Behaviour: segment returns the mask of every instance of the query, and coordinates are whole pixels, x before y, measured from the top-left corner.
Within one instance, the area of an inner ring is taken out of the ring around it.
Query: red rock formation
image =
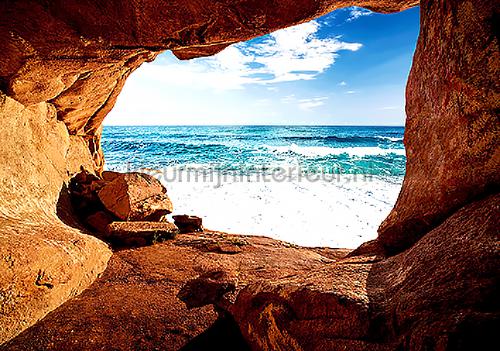
[[[65,195],[64,181],[68,172],[77,172],[80,166],[93,165],[87,148],[83,147],[80,139],[71,137],[63,123],[57,121],[55,109],[50,104],[42,103],[28,107],[0,93],[0,118],[2,125],[0,138],[0,343],[17,334],[44,316],[69,298],[78,294],[90,284],[105,268],[111,252],[103,242],[63,223],[56,213],[59,212],[61,218],[68,220],[68,213],[71,207]],[[67,155],[76,158],[68,161]]]
[[[277,1],[270,7],[268,2],[259,0],[215,1],[210,0],[157,2],[112,0],[108,1],[20,0],[0,2],[0,113],[2,120],[0,151],[1,174],[0,193],[0,229],[1,271],[8,273],[0,278],[0,296],[9,307],[0,314],[0,343],[18,333],[74,294],[86,287],[104,267],[110,253],[103,243],[82,234],[80,230],[65,226],[56,216],[57,212],[70,215],[67,202],[57,200],[67,181],[83,167],[86,171],[102,170],[104,160],[100,146],[100,130],[102,121],[113,105],[127,77],[142,63],[153,59],[163,50],[172,49],[178,57],[186,58],[212,54],[232,43],[305,21],[352,2],[345,0],[325,0]],[[41,267],[45,271],[67,271],[69,275],[65,285],[55,284],[51,290],[31,289]],[[416,4],[417,0],[364,0],[358,4],[382,11],[397,11]],[[24,262],[31,267],[27,271],[22,265],[11,262]],[[46,260],[38,255],[44,252],[53,260]],[[13,286],[11,276],[19,277]]]
[[[255,271],[242,276],[236,300],[216,301],[217,305],[233,316],[248,342],[255,348],[294,347],[298,349],[395,349],[466,349],[474,342],[486,340],[499,317],[493,298],[497,280],[498,258],[496,244],[498,200],[494,198],[475,203],[452,215],[460,208],[499,189],[498,125],[499,95],[498,0],[422,0],[421,33],[407,91],[408,124],[405,139],[408,157],[406,178],[395,209],[380,228],[379,242],[363,248],[364,255],[381,246],[395,257],[375,263],[381,256],[325,266],[312,250],[301,251],[293,262],[269,259],[283,248],[275,244],[271,252],[242,244],[216,240],[178,244],[173,252],[193,250],[218,257],[206,262],[220,268],[222,255],[233,272],[248,264]],[[111,253],[103,243],[84,234],[72,220],[64,194],[66,181],[81,169],[101,172],[104,160],[99,144],[101,123],[113,105],[127,77],[137,66],[169,48],[182,59],[213,54],[229,44],[311,19],[341,6],[358,5],[384,12],[398,11],[418,4],[417,0],[299,0],[173,1],[21,0],[0,2],[0,116],[3,122],[0,137],[0,272],[0,312],[0,343],[6,341],[88,286],[104,268]],[[189,320],[174,339],[177,346],[199,333],[216,318],[213,311],[202,315],[185,311],[169,291],[158,293],[157,284],[178,288],[187,280],[185,276],[172,285],[167,281],[157,282],[156,268],[141,254],[155,256],[156,247],[121,253],[112,261],[108,276],[81,297],[62,307],[71,322],[54,314],[56,329],[43,329],[49,319],[38,325],[40,340],[22,337],[10,346],[19,349],[41,345],[89,345],[130,345],[165,336],[165,327],[173,324],[161,319],[173,312]],[[113,278],[130,259],[151,279],[144,282],[131,266],[122,280]],[[147,298],[131,302],[124,314],[115,311],[129,293]],[[106,313],[98,317],[84,306],[101,306],[103,297],[109,297]],[[93,344],[88,342],[88,321],[92,317],[99,321]],[[71,339],[60,338],[73,327],[87,329]],[[123,326],[123,332],[109,335],[109,322]],[[276,271],[263,272],[266,263],[272,263]],[[195,256],[186,255],[192,265]]]
[[[173,223],[163,222],[143,222],[137,221],[135,222],[114,222],[108,225],[106,229],[106,240],[108,240],[118,247],[135,247],[149,245],[169,239],[173,239],[180,230]]]
[[[98,197],[106,209],[122,220],[127,221],[156,221],[165,215],[173,212],[173,206],[167,194],[166,188],[155,177],[142,173],[133,172],[131,173],[115,173],[109,182],[104,182],[104,184],[98,191]]]
[[[500,221],[498,215],[500,208],[500,197],[498,195],[463,208],[429,233],[408,251],[379,262],[345,260],[322,270],[275,281],[262,281],[249,285],[239,292],[235,302],[226,307],[237,322],[246,340],[257,350],[293,349],[298,350],[486,350],[496,343],[496,331],[500,325],[500,312],[497,301],[499,279],[497,266],[500,258],[498,247]]]
[[[2,350],[100,350],[114,349],[119,350],[178,350],[208,329],[217,320],[217,314],[212,305],[190,309],[176,296],[182,291],[190,291],[195,288],[195,281],[212,284],[201,291],[206,297],[196,296],[199,305],[214,302],[237,281],[238,290],[254,280],[273,281],[279,279],[289,279],[311,271],[319,271],[329,266],[349,251],[345,250],[326,249],[320,254],[311,249],[295,247],[286,243],[260,237],[244,237],[213,232],[179,235],[176,240],[137,249],[119,251],[114,254],[103,277],[78,297],[74,298],[40,322],[3,347]],[[197,350],[242,350],[227,345],[229,335],[225,334],[215,341],[215,345],[205,345]],[[236,255],[216,252],[214,242],[224,247],[238,243],[242,251]],[[218,284],[224,279],[229,283],[225,286]]]
[[[448,0],[432,1],[421,1],[421,31],[407,88],[407,118],[405,134],[405,144],[407,155],[406,175],[401,193],[394,209],[379,229],[379,239],[389,252],[398,252],[408,247],[463,205],[475,199],[498,190],[500,179],[499,116],[500,104],[500,57],[498,33],[495,34],[500,8],[500,2],[487,0],[467,1]]]
[[[173,217],[174,223],[179,229],[181,233],[203,232],[202,218],[196,216],[184,215],[174,215]]]
[[[104,276],[80,296],[68,302],[6,345],[2,350],[95,350],[110,349],[129,350],[180,349],[209,328],[217,316],[211,305],[231,315],[252,350],[351,350],[356,351],[395,350],[486,350],[496,342],[500,316],[497,300],[499,283],[498,268],[500,257],[498,249],[500,199],[497,195],[463,208],[405,252],[387,259],[364,257],[343,258],[347,250],[301,248],[270,239],[251,236],[245,237],[215,233],[180,235],[178,240],[139,249],[120,251],[114,255]],[[228,245],[234,242],[240,242],[241,252],[232,255],[206,249],[214,242]],[[223,338],[209,339],[212,343],[196,350],[218,349],[235,351],[226,334]],[[188,309],[181,302],[178,297],[185,301]]]

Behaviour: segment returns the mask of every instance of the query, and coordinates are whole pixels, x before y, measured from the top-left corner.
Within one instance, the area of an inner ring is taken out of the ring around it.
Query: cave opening
[[[208,229],[268,236],[299,245],[354,248],[377,236],[377,228],[393,207],[405,173],[404,124],[404,92],[419,29],[419,8],[414,8],[400,13],[388,15],[354,7],[335,11],[318,19],[231,46],[211,57],[180,61],[170,52],[161,54],[154,62],[144,64],[128,79],[115,107],[105,120],[101,143],[106,159],[105,170],[140,171],[154,175],[164,183],[174,204],[174,213],[201,216]]]
[[[0,344],[2,349],[165,349],[198,349],[211,340],[227,342],[227,348],[278,349],[324,350],[343,349],[460,349],[483,348],[494,344],[498,322],[498,213],[499,205],[498,122],[498,37],[494,35],[499,3],[488,0],[466,1],[422,1],[422,27],[407,90],[405,143],[408,160],[401,193],[393,210],[380,227],[378,239],[355,250],[298,247],[266,238],[205,232],[199,235],[182,235],[163,244],[111,251],[106,243],[84,233],[77,224],[62,220],[69,206],[60,195],[72,177],[91,174],[91,193],[118,174],[102,174],[101,123],[112,107],[130,72],[162,50],[172,49],[182,56],[209,54],[216,47],[314,17],[341,2],[328,0],[296,2],[279,1],[271,8],[268,2],[230,2],[198,1],[187,9],[182,2],[104,2],[40,1],[2,2],[0,31],[5,38],[0,44],[7,60],[2,61],[0,103],[3,126],[0,151],[5,167],[1,167],[0,236],[0,299],[5,307],[0,314]],[[109,167],[134,169],[133,159],[146,168],[147,144],[155,140],[162,146],[164,142],[136,124],[150,125],[145,109],[159,103],[148,104],[149,94],[131,96],[129,83],[114,115],[125,122],[123,99],[128,99],[142,110],[138,115],[130,108],[134,126],[104,128],[104,145]],[[413,0],[367,1],[381,11],[394,11],[417,4]],[[240,193],[240,202],[230,204],[234,212],[225,212],[216,198],[201,208],[214,208],[219,215],[248,213]],[[295,91],[297,101],[316,112],[330,100],[315,96],[301,96]],[[210,110],[191,80],[192,90],[180,111],[191,105]],[[289,142],[275,153],[296,158],[300,147],[326,147]],[[152,178],[140,177],[148,184],[140,190],[164,190]],[[352,23],[377,18],[354,11]],[[336,80],[329,88],[353,86],[353,80]],[[167,108],[183,102],[170,91]],[[166,183],[177,207],[176,183]],[[334,67],[338,69],[349,49],[338,54]],[[353,107],[355,93],[339,95]],[[231,125],[244,118],[239,112],[229,116]],[[300,68],[290,73],[308,75],[317,71]],[[333,219],[330,213],[319,221],[325,228]],[[238,138],[212,132],[227,143]],[[297,197],[288,198],[292,208],[302,205]],[[215,19],[212,29],[203,22],[208,15]],[[157,121],[174,118],[176,114],[163,113]],[[178,35],[177,41],[165,40],[165,33]],[[166,148],[160,148],[157,157],[164,158]],[[271,189],[263,189],[260,196],[266,198]],[[258,114],[269,124],[271,115]],[[309,227],[301,237],[313,236]],[[236,101],[241,110],[246,110],[242,100]],[[378,45],[376,55],[387,51]],[[221,308],[226,317],[217,321]],[[245,82],[246,98],[252,101]],[[223,108],[221,100],[210,99]],[[110,132],[121,135],[111,140]],[[207,121],[214,117],[202,114]],[[234,157],[242,154],[225,152]]]

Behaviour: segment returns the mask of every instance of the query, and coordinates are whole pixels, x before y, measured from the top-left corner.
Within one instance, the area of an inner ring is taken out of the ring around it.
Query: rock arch
[[[0,91],[0,112],[3,129],[0,139],[0,195],[0,244],[1,252],[0,303],[0,343],[12,337],[69,298],[86,288],[105,267],[110,254],[104,244],[61,222],[55,213],[66,209],[59,196],[68,178],[82,167],[100,172],[104,159],[99,144],[101,123],[111,109],[127,77],[143,62],[153,60],[160,52],[170,49],[181,59],[211,55],[231,44],[314,18],[338,8],[355,5],[382,12],[394,12],[418,5],[416,0],[316,0],[160,1],[68,1],[20,0],[1,2],[0,7]],[[378,241],[389,255],[402,253],[409,261],[413,255],[407,251],[421,238],[441,225],[460,208],[498,192],[500,155],[498,144],[500,102],[498,23],[499,3],[492,0],[421,0],[421,30],[407,89],[405,146],[407,150],[407,174],[396,206],[380,227]],[[437,242],[453,235],[441,230]],[[486,234],[493,235],[489,225]]]

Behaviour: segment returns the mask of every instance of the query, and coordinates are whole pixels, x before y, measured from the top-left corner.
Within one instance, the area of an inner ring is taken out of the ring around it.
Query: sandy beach
[[[243,234],[262,235],[304,246],[317,246],[354,248],[366,241],[376,238],[378,226],[387,215],[396,201],[401,185],[402,177],[377,177],[365,178],[361,176],[343,175],[325,179],[308,180],[294,176],[278,180],[255,176],[242,178],[228,177],[224,179],[192,179],[188,180],[186,174],[182,179],[168,180],[163,181],[174,204],[174,214],[193,214],[203,217],[205,228]]]

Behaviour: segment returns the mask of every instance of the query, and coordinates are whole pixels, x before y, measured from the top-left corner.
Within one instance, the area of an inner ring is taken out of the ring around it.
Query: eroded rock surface
[[[105,231],[106,240],[111,242],[115,247],[136,247],[154,244],[155,243],[174,238],[179,231],[179,230],[175,224],[166,222],[155,222],[138,221],[134,222],[113,222],[108,225]]]
[[[500,325],[500,309],[497,302],[499,278],[497,266],[500,259],[498,244],[500,238],[499,227],[500,195],[469,205],[457,212],[406,252],[372,264],[367,257],[346,259],[321,270],[287,279],[250,284],[239,293],[235,303],[231,304],[228,309],[255,350],[295,349],[300,350],[460,350],[489,349],[496,341],[496,331]]]
[[[156,221],[173,211],[173,206],[167,194],[166,188],[155,177],[142,173],[133,172],[131,173],[116,173],[112,180],[104,184],[97,192],[99,199],[106,209],[123,221]]]
[[[61,218],[71,220],[71,207],[66,196],[65,183],[69,174],[92,162],[88,148],[80,148],[81,142],[77,137],[70,137],[63,123],[57,121],[55,109],[49,104],[41,103],[28,108],[0,93],[0,118],[2,125],[0,136],[0,221],[0,344],[22,331],[68,299],[84,290],[105,268],[111,253],[106,244],[66,224],[55,214],[59,212]],[[68,161],[67,154],[73,155],[76,159]]]
[[[499,224],[500,196],[494,196],[462,209],[404,253],[385,259],[364,256],[343,258],[349,252],[345,250],[301,248],[267,238],[238,236],[212,232],[196,235],[180,235],[178,240],[139,249],[119,251],[114,255],[104,276],[80,296],[70,301],[5,346],[2,350],[45,350],[50,346],[58,350],[146,349],[178,350],[202,335],[217,318],[213,305],[224,317],[227,313],[238,326],[246,342],[254,350],[459,350],[486,349],[495,342],[500,319],[498,304]],[[229,254],[204,250],[203,241],[242,242],[240,254]],[[218,338],[209,345],[215,349],[226,349],[226,338]]]
[[[191,238],[138,250],[125,250],[115,256],[106,276],[80,298],[74,299],[8,346],[14,349],[67,348],[97,349],[106,344],[125,349],[136,344],[162,348],[167,341],[175,349],[203,331],[217,317],[211,307],[187,311],[175,296],[192,276],[214,271],[241,271],[232,298],[225,295],[214,304],[233,316],[252,348],[346,349],[474,349],[491,339],[490,331],[498,329],[498,305],[491,298],[496,292],[498,259],[497,198],[480,201],[454,214],[458,209],[499,190],[498,125],[499,95],[498,0],[421,0],[421,32],[407,91],[407,173],[397,206],[380,228],[379,242],[361,250],[366,256],[337,263],[331,250],[304,250],[271,243],[266,250],[248,239]],[[66,181],[83,167],[90,173],[102,171],[104,160],[100,146],[101,123],[114,104],[126,78],[142,63],[153,59],[166,48],[184,59],[216,53],[232,43],[315,18],[342,6],[357,5],[384,12],[398,11],[419,4],[413,0],[314,0],[269,2],[260,0],[222,1],[66,1],[21,0],[0,2],[0,115],[2,122],[0,137],[0,302],[0,343],[12,337],[85,288],[103,270],[111,253],[105,244],[79,230],[64,196]],[[182,274],[173,284],[171,277],[184,261],[187,267],[201,257],[205,265]],[[381,255],[370,257],[370,251],[381,248],[395,257],[385,261]],[[104,314],[95,315],[105,296]],[[89,320],[98,326],[89,337]],[[256,307],[246,316],[242,311],[248,306]],[[145,297],[130,302],[128,295]],[[283,249],[301,251],[299,257]],[[148,263],[157,256],[158,267]],[[303,332],[309,327],[314,338]],[[71,330],[78,331],[68,340]]]
[[[121,250],[113,255],[103,276],[89,289],[50,314],[40,322],[0,349],[5,350],[44,350],[48,349],[63,350],[177,350],[193,342],[194,338],[206,332],[219,317],[212,305],[190,309],[177,297],[187,283],[198,277],[207,281],[220,281],[217,271],[223,271],[231,276],[230,283],[239,290],[251,281],[261,279],[266,281],[296,276],[313,269],[318,270],[334,262],[336,257],[343,257],[349,251],[328,249],[330,258],[309,249],[300,248],[270,239],[258,237],[243,237],[214,232],[208,232],[197,236],[192,234],[180,235],[176,240],[137,249]],[[239,242],[242,249],[239,254],[229,254],[208,250],[204,243],[217,242],[221,245]],[[224,294],[219,294],[230,290],[218,289],[215,283],[212,289],[204,289],[211,298],[200,299],[198,305],[213,302]],[[241,350],[224,346],[231,335],[227,335],[214,341],[213,348],[206,344],[197,350],[217,349]]]
[[[498,31],[498,18],[500,11],[500,2],[488,0],[461,1],[457,0],[422,0],[421,5],[421,30],[406,93],[406,107],[407,117],[404,140],[407,154],[406,174],[400,195],[392,212],[379,228],[379,239],[390,253],[399,252],[409,247],[431,229],[439,224],[460,207],[487,194],[498,192],[500,181],[500,149],[499,145],[500,125],[499,117],[500,103],[500,58]]]

